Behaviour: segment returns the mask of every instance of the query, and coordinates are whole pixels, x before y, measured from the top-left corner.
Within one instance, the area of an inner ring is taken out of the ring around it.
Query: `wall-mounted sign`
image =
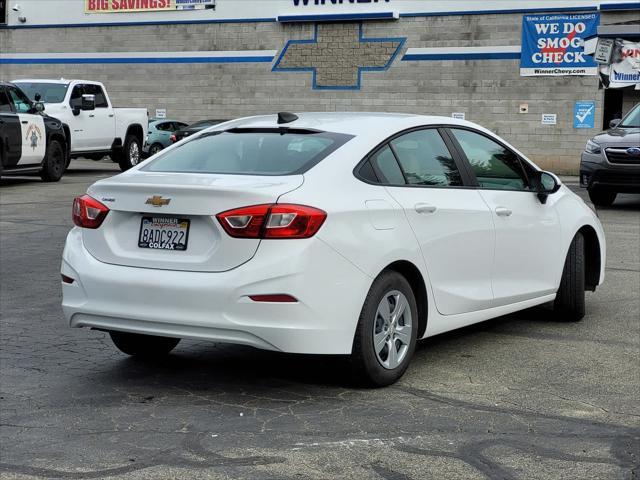
[[[610,62],[614,45],[614,39],[610,38],[600,38],[597,40],[597,44],[594,56],[594,60],[599,64],[609,64]]]
[[[465,120],[466,116],[464,112],[455,112],[453,113],[452,114],[452,118],[459,120]]]
[[[522,35],[521,76],[554,76],[577,75],[597,75],[597,65],[592,57],[584,55],[584,39],[595,35],[600,21],[599,13],[586,14],[566,15],[524,15],[523,20]]]
[[[605,87],[610,88],[620,88],[634,86],[640,90],[640,42],[630,42],[616,38],[611,57],[611,63],[608,65],[602,65],[600,69],[601,80]]]
[[[139,12],[163,11],[182,10],[209,9],[215,9],[216,0],[85,0],[85,13],[116,13]]]
[[[167,113],[166,109],[162,108],[163,109],[156,109],[155,112],[155,118],[162,119],[166,119],[167,115]]]
[[[542,114],[541,123],[541,124],[546,125],[556,125],[557,123],[557,114]]]
[[[595,127],[595,117],[596,101],[576,101],[574,107],[574,128],[579,129],[590,129]]]

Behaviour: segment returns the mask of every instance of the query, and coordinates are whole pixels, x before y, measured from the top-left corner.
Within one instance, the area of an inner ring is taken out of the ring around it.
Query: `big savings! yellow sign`
[[[215,9],[215,0],[85,0],[85,13],[93,14],[94,13],[113,13],[136,12],[183,10],[206,9]]]

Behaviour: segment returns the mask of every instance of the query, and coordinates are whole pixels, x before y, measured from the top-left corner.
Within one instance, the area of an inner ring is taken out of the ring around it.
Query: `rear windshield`
[[[287,175],[304,173],[349,140],[351,136],[333,133],[286,130],[284,134],[276,129],[258,131],[237,129],[221,132],[212,132],[196,138],[166,152],[141,169],[146,171],[157,172],[172,172],[251,175]]]
[[[64,101],[68,87],[68,85],[43,82],[35,82],[31,83],[25,82],[17,82],[14,84],[18,85],[31,100],[35,100],[36,94],[40,94],[41,98],[40,100],[45,103],[61,103]]]

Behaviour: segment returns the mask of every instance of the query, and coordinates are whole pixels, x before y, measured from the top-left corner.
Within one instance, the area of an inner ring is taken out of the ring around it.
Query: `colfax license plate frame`
[[[190,219],[186,218],[163,216],[142,216],[140,223],[140,226],[138,238],[138,247],[141,248],[153,250],[178,251],[186,251],[188,247],[188,243],[190,230]],[[166,243],[166,245],[173,245],[173,247],[159,246],[160,242],[143,241],[142,235],[145,226],[145,222],[150,222],[152,225],[164,222],[178,225],[178,228],[174,227],[173,230],[179,229],[181,232],[184,227],[184,243]],[[186,227],[181,226],[186,223]]]

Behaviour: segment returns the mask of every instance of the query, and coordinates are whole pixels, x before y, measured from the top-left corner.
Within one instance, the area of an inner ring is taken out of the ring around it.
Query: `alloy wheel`
[[[401,365],[405,359],[411,343],[412,333],[412,322],[411,309],[405,295],[399,291],[393,290],[384,295],[377,308],[373,332],[373,344],[377,359],[385,369],[394,369]]]
[[[134,166],[138,164],[140,159],[140,152],[138,144],[135,141],[130,143],[129,150],[129,157],[131,165]]]

